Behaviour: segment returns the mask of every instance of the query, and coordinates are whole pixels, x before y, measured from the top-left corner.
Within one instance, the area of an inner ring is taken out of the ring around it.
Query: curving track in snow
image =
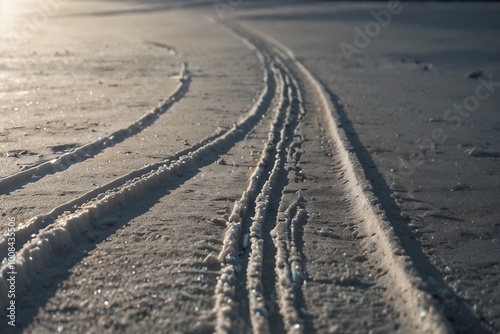
[[[86,160],[93,157],[105,149],[114,146],[128,138],[136,135],[152,124],[163,114],[169,110],[174,103],[185,95],[189,88],[191,77],[187,68],[187,63],[182,63],[179,75],[179,83],[169,97],[154,109],[148,112],[126,127],[115,131],[109,135],[82,146],[76,148],[56,158],[29,168],[9,176],[0,179],[0,190],[2,195],[16,189],[29,182],[33,182],[38,180],[49,174],[57,173],[66,169],[72,165]]]
[[[69,202],[55,208],[49,213],[45,215],[34,217],[16,230],[16,246],[20,248],[15,263],[7,263],[5,258],[1,268],[2,276],[6,278],[12,264],[20,275],[16,283],[20,286],[29,281],[31,276],[55,256],[74,239],[84,232],[94,228],[99,228],[99,222],[111,212],[118,211],[134,202],[157,185],[165,181],[171,176],[179,173],[191,163],[218,148],[231,145],[240,140],[252,129],[262,116],[263,111],[269,103],[269,85],[266,85],[253,107],[249,110],[248,115],[234,125],[230,130],[217,133],[197,143],[191,145],[189,149],[185,149],[162,161],[133,171],[103,186],[97,188]],[[6,233],[0,244],[0,248],[5,252],[8,246]],[[6,295],[8,290],[6,281],[2,281],[1,291]],[[266,81],[268,77],[267,70],[264,75]]]
[[[386,217],[338,120],[333,106],[321,84],[283,44],[247,26],[230,23],[225,27],[255,52],[261,63],[264,87],[253,105],[233,127],[219,131],[153,164],[132,171],[52,209],[49,213],[35,217],[16,230],[18,253],[15,263],[2,262],[1,272],[4,279],[12,264],[16,267],[18,289],[28,288],[38,280],[38,273],[44,266],[53,262],[83,235],[93,230],[98,231],[109,222],[108,218],[139,203],[152,192],[159,191],[174,183],[179,190],[200,170],[210,168],[222,173],[225,162],[218,157],[243,153],[250,145],[252,135],[265,132],[264,141],[257,145],[258,156],[248,172],[239,172],[245,176],[241,193],[226,216],[214,221],[225,228],[220,246],[204,259],[203,264],[216,269],[212,287],[214,309],[200,318],[203,323],[195,328],[196,332],[239,333],[282,333],[392,331],[446,333],[451,328],[427,291],[410,257]],[[43,176],[52,173],[52,165],[62,166],[63,162],[82,153],[97,157],[110,141],[117,145],[141,132],[185,94],[190,81],[188,72],[184,66],[179,85],[169,100],[130,126],[106,138],[81,148],[50,163],[2,180],[4,187],[15,187],[32,179],[32,175]],[[8,286],[6,280],[0,280],[0,295],[7,295]],[[0,251],[5,252],[8,246],[5,235],[0,242]],[[189,301],[197,298],[185,292],[181,295]],[[202,185],[213,186],[211,179],[204,179]],[[89,162],[81,159],[73,161],[75,165]],[[148,329],[154,329],[154,322],[149,321]],[[188,262],[189,269],[194,272],[194,264]],[[6,307],[6,300],[2,299],[0,307]],[[154,206],[150,210],[163,212]],[[142,219],[147,229],[148,219]]]

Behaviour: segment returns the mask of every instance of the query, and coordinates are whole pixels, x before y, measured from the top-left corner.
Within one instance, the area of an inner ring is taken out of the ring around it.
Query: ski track
[[[359,218],[360,228],[369,237],[367,241],[359,241],[360,248],[368,249],[370,263],[388,274],[378,276],[377,282],[388,289],[386,299],[409,318],[410,328],[420,332],[451,332],[450,326],[433,301],[415,267],[411,258],[406,253],[377,199],[359,161],[340,124],[334,107],[322,85],[296,58],[286,46],[249,26],[224,23],[225,28],[256,52],[262,66],[264,87],[253,107],[231,129],[220,131],[160,162],[137,169],[64,204],[41,216],[34,217],[16,230],[16,245],[19,249],[14,263],[3,260],[1,267],[0,295],[8,295],[7,273],[14,267],[17,274],[16,284],[18,291],[29,284],[33,275],[89,229],[99,229],[109,215],[136,202],[146,193],[159,187],[170,179],[214,152],[226,151],[252,132],[266,114],[273,114],[267,139],[256,167],[248,180],[247,188],[235,202],[227,221],[221,250],[217,258],[221,268],[214,291],[215,333],[251,332],[256,333],[306,333],[307,329],[301,293],[308,276],[302,251],[302,226],[308,221],[307,200],[295,185],[302,182],[300,160],[302,152],[304,119],[306,112],[303,94],[316,102],[317,111],[323,119],[327,137],[333,141],[336,151],[332,158],[343,172],[344,192],[349,187],[354,209],[348,217]],[[182,65],[179,84],[168,100],[129,126],[99,140],[81,147],[58,158],[0,180],[2,193],[49,174],[64,171],[69,165],[78,163],[138,133],[151,124],[187,92],[190,80],[187,64]],[[8,238],[6,233],[0,242],[0,252],[7,254]],[[1,299],[0,307],[6,307],[7,300]]]
[[[0,192],[4,194],[29,182],[36,182],[48,175],[63,172],[71,166],[82,162],[97,155],[103,151],[135,136],[154,123],[160,116],[168,111],[175,102],[180,100],[188,91],[191,78],[188,70],[187,63],[183,62],[179,75],[179,83],[170,96],[162,103],[125,128],[120,129],[105,137],[64,154],[57,158],[0,180]],[[72,200],[54,208],[49,213],[36,216],[17,226],[15,232],[17,249],[21,246],[40,230],[51,224],[58,216],[70,211],[97,196],[119,186],[128,181],[152,171],[172,161],[178,160],[181,156],[186,155],[222,135],[222,131],[210,136],[198,143],[193,144],[190,148],[177,152],[163,161],[140,168],[118,178],[102,186],[96,188]],[[4,233],[0,241],[0,254],[7,254],[8,242],[8,234]]]
[[[217,331],[229,331],[234,325],[232,320],[236,315],[234,311],[235,305],[235,298],[237,286],[236,267],[239,266],[239,256],[240,244],[245,249],[248,243],[249,234],[245,233],[242,241],[241,239],[243,222],[246,217],[250,202],[254,200],[258,192],[259,186],[272,156],[276,133],[279,128],[281,120],[283,116],[284,96],[283,92],[284,88],[283,81],[275,69],[273,79],[279,83],[278,88],[280,94],[276,103],[275,114],[267,140],[258,163],[251,177],[246,191],[244,192],[239,200],[235,202],[232,212],[227,222],[228,228],[225,235],[221,252],[218,257],[218,259],[222,266],[221,273],[215,290],[216,298],[217,322],[216,327]],[[261,54],[261,59],[265,59],[265,55]],[[267,326],[265,323],[261,326]]]
[[[222,268],[215,292],[217,321],[216,333],[231,333],[242,324],[241,319],[249,318],[251,323],[246,329],[258,333],[283,332],[292,333],[304,333],[304,326],[297,305],[296,287],[304,274],[300,255],[296,248],[297,242],[294,237],[298,222],[307,214],[304,208],[297,209],[301,199],[290,205],[286,205],[285,196],[281,195],[277,219],[273,222],[265,219],[268,205],[279,190],[270,191],[280,173],[281,152],[286,138],[285,130],[290,126],[290,113],[281,130],[274,121],[267,146],[272,147],[274,137],[279,137],[274,165],[258,195],[256,190],[257,180],[265,175],[265,168],[257,168],[249,181],[248,189],[234,206],[219,258]],[[282,71],[295,82],[299,81],[303,85],[296,85],[317,98],[317,105],[326,121],[327,133],[338,148],[337,158],[345,171],[344,178],[354,196],[355,216],[361,218],[361,227],[370,237],[368,242],[359,246],[370,249],[372,265],[380,268],[388,274],[378,276],[379,283],[387,288],[387,298],[411,322],[405,326],[424,332],[452,332],[451,327],[426,289],[422,279],[418,275],[412,260],[406,253],[376,197],[359,161],[340,124],[333,105],[321,84],[296,58],[288,48],[270,37],[248,26],[224,23],[247,45],[251,45],[261,57],[267,57]],[[275,226],[271,233],[275,249],[275,285],[282,324],[270,326],[266,306],[267,298],[262,278],[266,246],[262,234],[264,222]],[[246,271],[246,292],[249,307],[240,307],[247,301],[235,299],[239,288],[238,271]],[[256,208],[249,232],[243,231],[248,209],[252,205]],[[246,268],[240,268],[243,262],[238,259],[238,254],[245,251],[248,241],[251,245]],[[272,163],[267,149],[263,151],[259,165]],[[286,88],[290,90],[290,79],[286,78]],[[238,309],[243,311],[250,314],[238,314]],[[283,78],[278,78],[279,82],[283,83]]]
[[[120,129],[107,136],[77,148],[54,159],[42,163],[9,176],[0,179],[0,193],[4,194],[16,189],[29,182],[35,182],[47,175],[57,173],[63,171],[72,165],[83,161],[96,155],[105,149],[113,146],[123,141],[128,138],[138,134],[151,125],[163,114],[169,110],[174,103],[182,98],[187,93],[191,81],[191,77],[188,70],[187,63],[183,62],[179,74],[179,82],[171,95],[163,102],[155,108],[142,116],[134,122],[125,128]]]
[[[6,294],[8,290],[7,273],[14,267],[17,273],[16,287],[19,290],[30,281],[30,277],[75,240],[80,235],[90,229],[98,229],[108,215],[136,202],[144,194],[175,175],[182,173],[182,168],[188,168],[190,164],[219,149],[226,149],[244,138],[258,123],[268,109],[267,105],[271,102],[272,87],[270,80],[269,68],[265,66],[263,75],[265,84],[263,90],[252,107],[244,117],[235,123],[231,129],[217,133],[199,142],[167,159],[131,172],[54,209],[48,214],[32,218],[16,230],[16,245],[19,249],[16,255],[15,263],[9,262],[4,258],[0,270],[3,279],[0,283],[0,293]],[[8,247],[8,236],[7,232],[0,243],[0,249],[6,251]],[[0,307],[5,307],[6,300],[0,300]]]

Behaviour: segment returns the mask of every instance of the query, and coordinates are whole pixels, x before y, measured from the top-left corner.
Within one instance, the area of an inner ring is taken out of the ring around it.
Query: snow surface
[[[40,332],[112,333],[116,332],[251,333],[440,332],[483,333],[500,331],[500,272],[499,173],[500,38],[499,5],[488,3],[381,3],[225,1],[21,1],[0,2],[0,188],[2,273],[0,307],[9,305],[7,277],[12,265],[16,268],[16,328],[0,321],[0,332]],[[16,258],[9,261],[8,221],[16,220]],[[346,55],[346,44],[358,50]]]

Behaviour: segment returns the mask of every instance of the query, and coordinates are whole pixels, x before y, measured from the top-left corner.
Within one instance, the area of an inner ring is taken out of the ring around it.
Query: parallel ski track
[[[372,256],[381,262],[377,265],[389,273],[380,282],[388,288],[390,298],[407,315],[412,327],[423,332],[443,333],[452,332],[451,327],[426,290],[422,278],[418,275],[412,260],[406,253],[400,241],[378,201],[351,144],[342,129],[334,107],[322,85],[296,58],[292,51],[276,40],[247,25],[224,22],[224,26],[263,57],[269,58],[278,68],[280,91],[295,91],[296,96],[280,97],[281,103],[276,112],[276,119],[271,128],[269,138],[258,165],[251,177],[247,189],[239,200],[235,202],[219,257],[222,267],[215,291],[216,333],[235,333],[242,321],[251,320],[246,329],[255,333],[269,333],[280,331],[291,333],[304,333],[304,327],[296,302],[296,285],[300,283],[303,270],[293,231],[306,212],[300,205],[300,197],[294,204],[287,206],[282,194],[276,194],[278,189],[271,190],[276,183],[276,178],[287,176],[280,168],[286,158],[282,154],[289,130],[291,115],[290,100],[298,99],[301,107],[300,91],[313,95],[325,121],[328,134],[338,148],[338,159],[346,171],[345,175],[355,199],[356,214],[362,220],[361,227],[366,231],[377,250]],[[263,282],[263,260],[266,256],[262,232],[264,222],[275,227],[271,232],[275,249],[275,287],[278,299],[278,304],[282,325],[270,325],[266,308],[267,298]],[[276,221],[265,216],[272,196],[281,197]],[[253,218],[248,217],[248,210],[256,212]],[[288,111],[283,116],[283,100]],[[250,252],[244,252],[249,242],[251,247]],[[246,272],[246,278],[242,280],[240,272]],[[243,251],[246,259],[238,258]],[[275,153],[274,158],[270,152],[270,147]],[[251,219],[249,230],[245,227]],[[247,301],[250,306],[242,307]],[[285,116],[285,121],[278,121]],[[269,170],[268,165],[274,166]]]
[[[82,234],[89,229],[99,229],[103,219],[114,212],[118,212],[128,205],[132,205],[149,191],[157,188],[189,166],[218,151],[224,151],[243,139],[260,121],[267,112],[272,102],[275,82],[269,65],[266,59],[260,57],[263,69],[264,88],[254,104],[245,116],[233,125],[231,129],[216,133],[184,150],[178,152],[167,159],[131,172],[54,209],[48,214],[32,218],[16,230],[16,246],[19,250],[13,263],[9,262],[4,257],[0,270],[1,275],[5,279],[0,280],[0,293],[6,295],[8,290],[6,279],[7,273],[14,267],[17,273],[16,283],[17,289],[21,290],[24,285],[28,284],[33,274]],[[6,234],[0,243],[0,249],[5,255],[8,247],[8,234]],[[0,307],[4,307],[7,300],[1,299]]]
[[[239,314],[235,312],[238,284],[246,279],[248,283],[248,292],[250,296],[250,307],[253,311],[251,317],[254,327],[262,331],[269,331],[269,326],[263,317],[266,313],[261,281],[262,261],[258,254],[262,254],[263,243],[260,236],[263,221],[268,204],[268,199],[276,178],[281,161],[281,154],[284,149],[286,127],[290,125],[291,111],[287,94],[288,88],[280,71],[275,71],[278,81],[278,102],[275,107],[275,113],[268,137],[257,166],[251,176],[247,189],[235,203],[227,223],[228,227],[224,238],[222,251],[219,255],[219,260],[223,266],[216,288],[216,305],[214,309],[218,310],[216,330],[220,332],[229,332],[235,328],[234,320]],[[249,260],[248,278],[237,274],[241,261],[239,255],[241,249],[246,249],[250,241],[252,250]],[[250,209],[255,211],[254,220],[250,227],[248,222]],[[245,301],[245,296],[239,298]],[[259,318],[257,314],[263,315]]]
[[[277,57],[271,60],[277,68],[279,102],[276,106],[275,117],[270,129],[267,141],[257,166],[250,178],[247,189],[234,204],[232,213],[227,222],[228,226],[219,258],[222,268],[215,291],[216,329],[217,333],[231,333],[249,318],[251,330],[255,333],[270,333],[280,329],[280,325],[268,323],[269,304],[273,300],[264,286],[263,275],[265,271],[264,259],[271,257],[276,264],[272,271],[277,271],[273,281],[277,283],[278,307],[282,315],[285,329],[289,332],[301,333],[304,328],[295,304],[293,281],[300,280],[302,260],[295,247],[290,249],[292,235],[291,218],[295,223],[300,218],[291,216],[291,212],[297,213],[298,201],[287,210],[281,200],[284,184],[287,178],[286,165],[294,160],[293,149],[297,144],[293,139],[301,134],[298,128],[301,116],[304,112],[298,86],[284,63]],[[265,222],[284,221],[285,226],[278,224],[270,234],[273,238],[276,251],[276,255],[266,249],[263,233]],[[269,213],[271,201],[280,204],[278,212]],[[270,57],[267,53],[255,48],[262,57]],[[241,314],[237,309],[248,310],[248,314]],[[252,45],[250,40],[240,36],[248,45]],[[298,215],[302,216],[304,212],[300,211]],[[293,268],[288,264],[293,262]],[[239,257],[243,253],[243,260]]]

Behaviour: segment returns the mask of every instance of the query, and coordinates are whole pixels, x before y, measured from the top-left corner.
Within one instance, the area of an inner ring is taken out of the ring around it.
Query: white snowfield
[[[290,1],[149,1],[24,0],[0,2],[0,275],[0,333],[500,333],[500,113],[500,5],[492,3],[378,3]]]

